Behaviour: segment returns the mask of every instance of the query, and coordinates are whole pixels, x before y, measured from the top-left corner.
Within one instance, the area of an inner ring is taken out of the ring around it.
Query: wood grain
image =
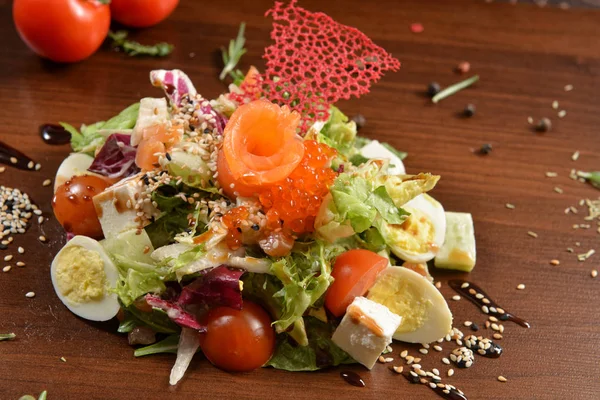
[[[529,330],[508,323],[502,344],[506,352],[499,360],[477,359],[476,366],[447,379],[468,394],[469,399],[597,399],[600,388],[599,280],[590,278],[590,269],[599,267],[600,254],[581,264],[566,248],[571,246],[581,253],[600,245],[595,223],[590,230],[572,230],[572,224],[584,223],[582,215],[565,215],[562,210],[584,198],[597,198],[599,191],[568,178],[570,169],[600,170],[599,111],[600,89],[600,12],[468,1],[383,0],[367,3],[356,0],[302,0],[302,7],[324,11],[345,24],[356,26],[402,61],[401,72],[387,75],[366,97],[340,104],[347,114],[363,113],[368,122],[361,134],[384,140],[409,153],[406,165],[409,172],[430,171],[443,175],[433,194],[450,210],[471,212],[475,219],[479,263],[469,278],[484,287],[501,305],[532,322]],[[40,184],[52,176],[70,148],[43,145],[36,132],[39,124],[61,120],[76,124],[104,119],[143,96],[160,95],[148,82],[148,72],[156,68],[179,68],[187,71],[202,94],[213,98],[225,88],[217,78],[220,67],[217,49],[235,35],[239,21],[247,21],[248,54],[243,63],[261,65],[262,50],[269,42],[270,20],[262,17],[271,1],[184,1],[169,20],[152,29],[134,33],[134,38],[144,42],[167,41],[176,45],[175,53],[167,59],[134,59],[104,49],[82,63],[62,67],[40,60],[25,47],[13,29],[9,0],[0,0],[0,135],[2,140],[24,151],[43,164],[38,173],[9,169],[0,176],[0,184],[22,188],[40,205],[48,221],[15,238],[15,243],[0,255],[16,254],[16,245],[24,246],[26,267],[0,274],[0,331],[15,331],[18,340],[0,343],[0,399],[15,399],[24,394],[49,390],[49,399],[314,398],[409,399],[438,398],[422,385],[411,385],[379,363],[372,372],[354,366],[368,384],[363,390],[343,383],[337,369],[315,373],[291,373],[266,369],[244,374],[226,374],[198,356],[185,379],[175,388],[168,387],[168,375],[174,359],[167,355],[135,360],[125,338],[115,332],[115,324],[93,324],[74,317],[52,292],[48,265],[64,239],[50,209],[51,189]],[[444,86],[463,79],[452,71],[459,61],[468,60],[482,80],[475,86],[433,106],[422,93],[433,79]],[[467,319],[483,326],[484,318],[471,303],[449,301],[458,327]],[[552,117],[553,129],[547,134],[534,134],[526,117]],[[446,343],[444,351],[423,357],[422,366],[448,371],[439,360],[453,349]],[[470,120],[456,116],[468,102],[477,105],[477,114]],[[493,144],[493,152],[483,158],[472,153],[485,142]],[[556,99],[568,114],[559,120],[550,104]],[[426,31],[417,35],[410,32],[409,23],[422,22]],[[462,274],[434,271],[441,282]],[[402,349],[419,347],[394,344],[394,358]],[[444,283],[441,290],[448,300],[454,293]],[[46,244],[35,240],[42,232],[51,240]],[[576,163],[569,158],[576,149],[582,154]],[[556,171],[559,178],[544,178],[545,171]],[[32,300],[24,297],[29,290],[38,294]],[[529,229],[538,233],[537,240],[526,235]],[[498,374],[508,378],[507,384],[496,381]],[[507,201],[516,205],[515,211],[504,208]],[[576,88],[569,93],[562,89],[567,83]],[[550,259],[560,259],[560,266],[550,266]],[[556,185],[564,189],[563,195],[552,191]],[[515,289],[520,282],[527,286],[522,292]]]

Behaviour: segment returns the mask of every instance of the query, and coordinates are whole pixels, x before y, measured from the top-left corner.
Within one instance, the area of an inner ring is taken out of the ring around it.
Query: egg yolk
[[[402,321],[395,333],[402,333],[413,332],[420,328],[425,322],[429,313],[429,309],[433,306],[431,300],[425,299],[421,289],[413,286],[410,282],[396,279],[379,279],[370,290],[368,295],[368,299],[388,307],[390,311],[398,315],[402,316]]]
[[[435,229],[428,215],[417,209],[406,209],[412,214],[400,225],[389,225],[386,227],[389,231],[390,239],[393,245],[405,251],[415,254],[425,253],[434,250],[432,245],[435,235]]]
[[[66,297],[70,302],[77,303],[83,303],[101,300],[105,294],[106,276],[104,269],[104,264],[99,253],[95,251],[91,251],[80,246],[69,246],[62,250],[59,255],[57,260],[56,277],[57,285],[62,295]]]

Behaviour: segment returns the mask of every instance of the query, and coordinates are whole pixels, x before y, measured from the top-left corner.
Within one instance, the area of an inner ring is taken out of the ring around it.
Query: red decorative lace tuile
[[[241,85],[242,94],[232,94],[233,99],[241,103],[256,99],[259,93],[268,99],[281,105],[286,105],[302,114],[300,129],[305,133],[316,120],[328,120],[330,106],[340,99],[348,99],[353,95],[357,97],[368,92],[371,84],[379,80],[385,71],[399,69],[400,62],[374,43],[364,34],[355,28],[340,24],[324,13],[308,11],[296,5],[297,0],[291,0],[287,6],[278,1],[265,15],[272,15],[274,21],[271,36],[275,43],[265,49],[266,71],[258,77]]]

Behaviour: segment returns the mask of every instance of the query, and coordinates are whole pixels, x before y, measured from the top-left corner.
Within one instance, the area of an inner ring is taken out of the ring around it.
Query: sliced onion
[[[176,385],[184,375],[194,355],[199,347],[199,337],[197,331],[187,328],[182,328],[177,353],[176,361],[171,371],[170,378],[170,385]]]

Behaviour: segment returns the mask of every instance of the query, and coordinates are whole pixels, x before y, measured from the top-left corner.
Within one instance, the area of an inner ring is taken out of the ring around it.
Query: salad
[[[72,136],[72,153],[63,161],[56,174],[53,210],[70,238],[51,263],[51,277],[57,296],[77,316],[98,322],[119,318],[119,332],[126,334],[136,357],[173,352],[176,358],[169,380],[174,385],[181,379],[195,354],[201,351],[212,364],[227,371],[248,371],[265,366],[292,371],[311,371],[343,364],[359,363],[370,369],[393,340],[415,343],[431,343],[452,331],[452,314],[428,272],[428,262],[434,260],[437,267],[470,271],[476,263],[473,224],[469,214],[447,212],[429,193],[441,177],[428,173],[407,175],[402,160],[406,155],[388,144],[358,136],[356,123],[333,104],[335,100],[365,93],[384,71],[397,69],[399,63],[356,29],[341,25],[322,13],[311,13],[292,2],[287,5],[277,3],[268,13],[276,20],[272,36],[276,44],[266,49],[267,65],[263,73],[252,66],[245,75],[231,67],[229,60],[239,61],[240,40],[233,41],[224,59],[234,80],[227,92],[212,100],[203,97],[186,74],[179,70],[151,70],[150,83],[164,91],[164,97],[144,98],[109,120],[77,128],[63,123]]]

